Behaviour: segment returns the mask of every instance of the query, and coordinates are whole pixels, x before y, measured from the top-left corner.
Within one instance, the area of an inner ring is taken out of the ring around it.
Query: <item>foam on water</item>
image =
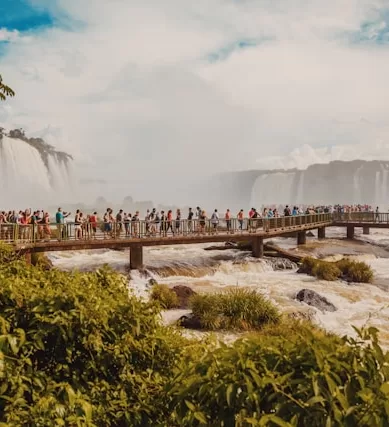
[[[166,247],[144,248],[144,258],[147,272],[131,271],[130,287],[140,296],[147,297],[148,291],[147,283],[151,276],[160,283],[172,286],[180,284],[188,285],[198,292],[212,292],[234,286],[255,288],[272,300],[281,310],[286,312],[305,311],[309,307],[293,299],[297,292],[304,288],[312,289],[325,297],[337,307],[337,312],[323,313],[313,308],[316,322],[327,329],[340,334],[356,335],[353,326],[373,325],[378,327],[383,331],[382,340],[385,345],[389,345],[389,335],[384,332],[389,329],[389,294],[385,287],[372,284],[349,284],[341,281],[331,282],[321,281],[309,276],[296,273],[296,268],[289,270],[274,271],[272,260],[257,260],[250,258],[248,254],[231,250],[220,252],[203,250],[208,245],[183,245]],[[119,271],[125,272],[128,265],[128,252],[103,250],[99,251],[52,254],[51,258],[55,266],[68,270],[76,268],[81,270],[92,269],[107,263]],[[359,255],[354,258],[367,262],[374,269],[376,280],[389,281],[389,264],[387,259],[378,258],[373,254]],[[164,314],[164,321],[169,322],[174,321],[184,313],[179,309]],[[167,276],[166,267],[176,272]],[[291,246],[291,239],[285,239],[287,245]],[[331,259],[338,259],[339,254]]]

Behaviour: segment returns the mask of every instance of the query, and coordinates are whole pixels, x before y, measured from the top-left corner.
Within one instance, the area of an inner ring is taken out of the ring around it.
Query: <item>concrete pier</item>
[[[143,268],[143,246],[141,245],[134,245],[130,247],[130,269],[139,269]]]
[[[325,227],[321,227],[319,228],[318,229],[318,239],[325,239],[326,235],[326,231]]]
[[[363,226],[363,234],[365,235],[369,235],[370,233],[370,227],[368,226]]]
[[[26,251],[24,254],[26,264],[29,265],[33,264],[32,263],[32,255],[31,251]]]
[[[353,239],[355,234],[355,227],[353,226],[348,225],[347,228],[347,239]]]
[[[297,238],[297,243],[298,245],[302,245],[306,244],[306,231],[300,231],[299,233],[298,231]]]
[[[263,239],[262,237],[257,237],[252,240],[252,256],[255,258],[262,258],[264,254],[264,250]]]

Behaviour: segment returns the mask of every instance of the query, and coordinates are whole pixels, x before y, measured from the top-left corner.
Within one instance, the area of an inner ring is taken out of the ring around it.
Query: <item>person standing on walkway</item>
[[[237,215],[239,226],[239,230],[242,231],[243,231],[244,217],[244,212],[242,208],[238,213]]]
[[[213,234],[217,234],[217,229],[219,222],[219,218],[217,209],[215,209],[211,217],[211,222],[213,229],[211,232]]]
[[[230,209],[227,209],[225,214],[225,218],[227,230],[227,234],[228,234],[232,233],[231,226],[231,218]]]
[[[193,208],[189,208],[187,222],[188,229],[187,230],[189,234],[193,233],[193,221],[194,213],[192,209]]]

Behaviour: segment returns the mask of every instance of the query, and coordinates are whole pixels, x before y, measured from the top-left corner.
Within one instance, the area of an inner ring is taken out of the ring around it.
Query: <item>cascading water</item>
[[[64,153],[57,152],[50,147],[50,151],[39,151],[39,145],[35,146],[27,142],[29,139],[22,139],[1,134],[0,137],[0,189],[1,209],[7,209],[35,207],[40,204],[45,203],[45,204],[63,201],[66,196],[71,193],[71,174],[69,170],[71,166],[70,157]]]
[[[326,164],[318,164],[310,166],[305,170],[265,171],[259,171],[252,185],[251,199],[247,201],[247,205],[253,206],[287,204],[319,204],[350,203],[366,203],[376,206],[387,211],[389,203],[389,162],[379,161],[358,161],[345,162],[337,161]],[[240,174],[238,179],[245,180],[244,174]],[[254,175],[251,170],[250,176]]]

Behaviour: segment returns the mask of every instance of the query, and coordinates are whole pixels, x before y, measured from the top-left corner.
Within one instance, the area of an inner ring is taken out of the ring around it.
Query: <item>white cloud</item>
[[[0,28],[0,42],[8,42],[12,41],[12,42],[16,41],[19,37],[19,32],[16,30],[14,30],[10,31],[5,28]]]
[[[273,164],[268,156],[282,156],[305,144],[315,147],[326,145],[371,144],[370,138],[377,138],[377,131],[360,132],[359,120],[363,117],[375,123],[387,123],[389,47],[370,44],[349,44],[350,35],[357,34],[365,22],[377,23],[366,29],[365,39],[373,39],[385,28],[382,14],[383,1],[345,0],[311,1],[231,0],[195,1],[88,0],[83,2],[72,0],[33,0],[36,5],[49,8],[60,24],[64,23],[73,30],[49,29],[20,42],[20,37],[8,38],[11,42],[8,54],[0,58],[0,73],[17,91],[17,97],[0,108],[0,120],[35,131],[49,127],[61,129],[56,145],[76,155],[84,176],[111,179],[110,191],[119,197],[129,193],[157,199],[182,197],[189,193],[188,182],[218,171],[258,167],[257,159],[261,159],[260,165]],[[239,50],[239,41],[255,41],[258,45]],[[222,49],[226,52],[222,60],[208,61]],[[389,142],[388,134],[380,126],[379,137]],[[334,120],[351,122],[347,129]]]

